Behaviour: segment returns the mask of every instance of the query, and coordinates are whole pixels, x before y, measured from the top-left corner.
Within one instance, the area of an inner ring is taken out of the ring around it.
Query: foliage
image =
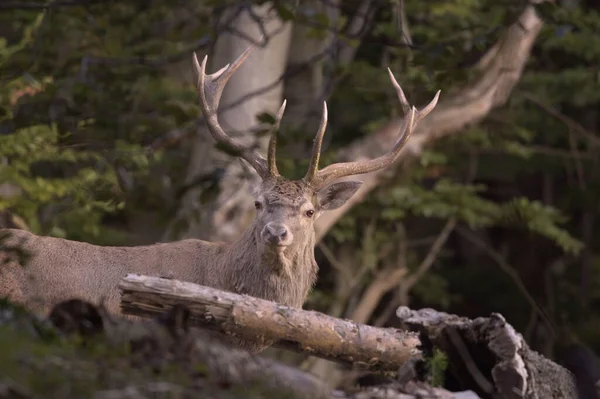
[[[186,21],[176,15],[163,20],[165,9],[157,4],[150,7],[125,3],[117,6],[66,7],[59,15],[50,11],[18,12],[4,18],[13,20],[14,35],[0,42],[0,62],[4,83],[0,89],[0,105],[4,135],[0,137],[0,154],[6,166],[0,171],[0,180],[17,188],[18,194],[0,201],[0,210],[7,209],[24,220],[33,232],[85,240],[117,243],[124,238],[103,224],[104,216],[109,213],[122,212],[126,203],[149,191],[151,198],[160,196],[151,174],[151,167],[160,167],[161,153],[149,154],[144,147],[152,138],[199,115],[193,91],[189,88],[182,89],[160,70],[160,57],[182,57],[177,53],[189,45],[181,38],[188,35],[199,36],[204,32],[201,28],[186,25]],[[123,187],[119,170],[140,184],[140,192],[133,192],[134,187]],[[158,23],[167,23],[171,32],[167,37],[153,36]],[[197,8],[199,19],[208,9],[201,4]],[[130,23],[136,25],[139,30],[129,30]],[[115,235],[115,241],[107,240],[110,235]],[[156,209],[150,200],[146,205]]]
[[[99,167],[100,156],[96,152],[80,151],[69,148],[61,148],[60,143],[68,137],[69,133],[60,134],[55,123],[45,124],[40,123],[16,128],[13,134],[0,136],[0,153],[5,165],[0,171],[0,180],[4,184],[14,186],[15,194],[11,196],[0,197],[0,210],[8,208],[25,219],[30,229],[35,232],[65,237],[65,230],[59,227],[66,222],[76,224],[82,231],[93,234],[98,232],[99,214],[117,209],[123,204],[111,199],[103,201],[98,198],[98,194],[108,190],[115,182],[115,177],[111,170]],[[20,77],[7,82],[2,88],[1,103],[2,121],[10,121],[14,116],[10,106],[28,92],[43,90],[44,86],[52,84],[52,78],[48,77],[28,85],[26,77]],[[31,32],[39,26],[39,16],[25,32],[23,39],[15,45],[7,45],[6,41],[0,43],[1,65],[5,63],[32,40]],[[42,208],[50,206],[62,210],[54,217],[45,220],[40,215]],[[52,172],[68,170],[68,176],[58,177]],[[84,129],[88,121],[81,121],[79,127]]]

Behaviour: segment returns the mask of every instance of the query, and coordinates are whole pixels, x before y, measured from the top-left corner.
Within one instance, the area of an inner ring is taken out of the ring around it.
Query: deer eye
[[[262,204],[258,201],[256,201],[255,200],[254,205],[257,210],[262,208]]]
[[[314,215],[315,211],[313,210],[307,210],[305,214],[307,215],[305,216],[312,217]]]

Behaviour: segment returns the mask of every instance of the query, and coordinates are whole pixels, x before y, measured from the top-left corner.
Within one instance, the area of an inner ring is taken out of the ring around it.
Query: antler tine
[[[323,106],[321,122],[317,132],[313,141],[313,146],[312,151],[311,158],[308,170],[304,178],[305,182],[311,183],[314,179],[317,174],[318,170],[318,166],[320,158],[322,143],[326,129],[328,120],[328,113],[327,104],[324,100]]]
[[[254,150],[249,149],[226,134],[219,122],[217,116],[217,111],[223,90],[228,81],[231,77],[248,57],[255,47],[250,45],[232,64],[228,64],[216,72],[211,74],[206,74],[206,67],[208,56],[205,56],[201,64],[198,61],[196,53],[192,54],[195,68],[198,74],[198,81],[197,85],[203,114],[208,128],[216,142],[224,146],[228,151],[245,160],[253,167],[262,178],[268,177],[269,173],[268,167],[264,158]]]
[[[267,160],[268,168],[268,172],[270,176],[274,177],[279,175],[278,169],[276,163],[276,147],[277,139],[279,131],[280,124],[286,107],[287,100],[284,100],[282,105],[276,115],[275,122],[270,130],[270,138],[268,146]]]
[[[418,123],[430,113],[434,109],[437,104],[441,91],[438,91],[430,103],[421,110],[417,110],[414,106],[410,106],[402,89],[391,72],[388,67],[388,70],[391,82],[395,89],[405,115],[400,131],[399,137],[391,151],[377,158],[371,160],[342,163],[333,164],[317,172],[310,183],[317,189],[322,187],[333,180],[347,176],[362,174],[373,172],[387,167],[394,163],[399,157],[401,150],[413,132]]]
[[[412,108],[409,103],[401,87],[398,83],[393,74],[390,68],[388,67],[387,69],[390,79],[400,101],[403,111],[404,115],[408,115]]]

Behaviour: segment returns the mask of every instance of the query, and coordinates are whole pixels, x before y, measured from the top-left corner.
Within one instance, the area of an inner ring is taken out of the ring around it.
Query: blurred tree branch
[[[505,104],[514,86],[518,82],[543,23],[537,14],[533,4],[529,4],[515,23],[508,27],[497,44],[490,49],[481,59],[476,68],[480,74],[478,79],[464,88],[455,90],[456,95],[442,93],[439,105],[419,126],[401,153],[401,157],[418,156],[426,144],[445,136],[463,131],[466,126],[479,122],[494,108]],[[398,118],[391,121],[380,130],[353,143],[339,152],[336,161],[354,161],[377,156],[392,144],[403,119]],[[355,205],[363,201],[368,193],[379,185],[385,173],[381,171],[357,177],[363,182],[362,189],[342,207],[321,216],[316,223],[317,240],[321,239],[338,220]],[[543,3],[539,0],[534,3]]]
[[[526,99],[539,107],[550,115],[558,119],[573,131],[582,137],[591,144],[595,146],[600,146],[600,138],[598,134],[587,129],[580,123],[569,117],[541,99],[536,97],[534,94],[526,92],[518,93]]]
[[[406,277],[399,280],[395,287],[390,287],[395,289],[394,296],[374,322],[373,325],[378,326],[384,325],[389,319],[398,306],[409,306],[408,295],[410,291],[433,265],[438,258],[440,253],[457,224],[457,220],[453,218],[448,220],[443,228],[436,238],[427,254],[415,271]]]

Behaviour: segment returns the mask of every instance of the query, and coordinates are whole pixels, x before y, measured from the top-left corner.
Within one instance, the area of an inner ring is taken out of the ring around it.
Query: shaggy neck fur
[[[289,306],[301,308],[316,279],[318,267],[314,257],[315,234],[312,230],[305,233],[305,237],[295,235],[294,242],[282,250],[278,248],[266,247],[259,239],[259,231],[254,223],[252,226],[235,241],[229,244],[229,268],[223,268],[224,271],[229,270],[229,275],[224,275],[225,283],[232,291],[265,299]]]

